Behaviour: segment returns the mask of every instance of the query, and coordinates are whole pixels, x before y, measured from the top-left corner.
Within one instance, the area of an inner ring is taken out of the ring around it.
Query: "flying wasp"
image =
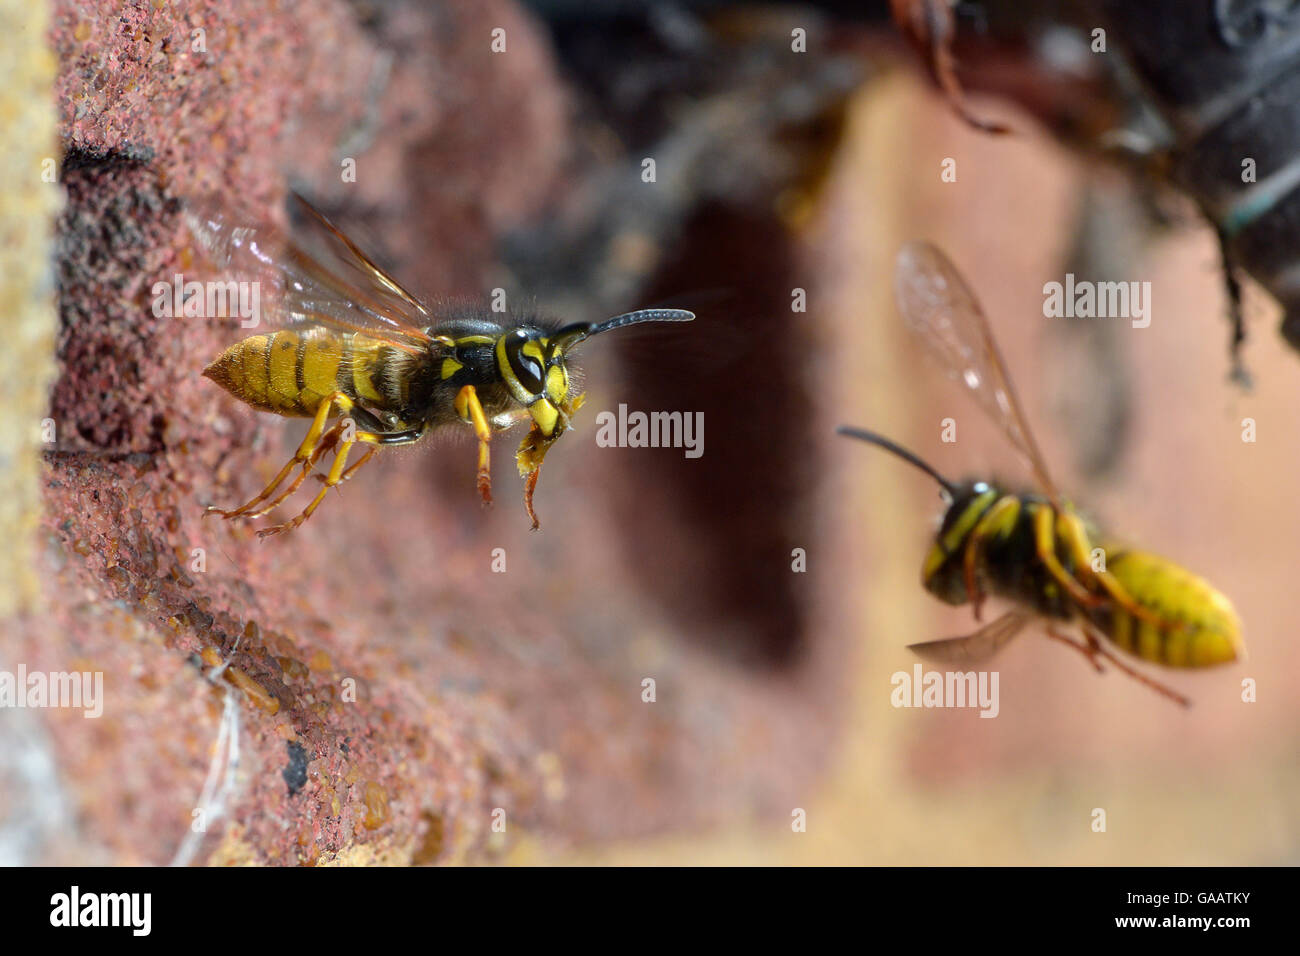
[[[1228,598],[1202,579],[1170,561],[1105,538],[1057,493],[1028,425],[985,314],[957,268],[932,244],[912,241],[899,252],[894,289],[903,320],[950,375],[966,385],[1031,468],[1039,490],[1017,493],[986,480],[950,481],[916,455],[875,432],[841,426],[838,433],[875,444],[925,472],[939,484],[948,508],[922,568],[922,586],[948,605],[971,604],[977,623],[987,595],[1013,601],[1013,608],[969,635],[910,645],[922,658],[942,662],[980,662],[1001,649],[1032,621],[1045,621],[1047,635],[1081,652],[1099,673],[1104,672],[1103,660],[1185,707],[1189,699],[1133,668],[1109,650],[1103,639],[1133,657],[1170,667],[1205,667],[1228,663],[1245,655],[1240,622]],[[1076,624],[1081,640],[1059,628]]]
[[[207,509],[228,519],[254,519],[267,514],[293,495],[326,454],[335,454],[322,487],[302,512],[288,521],[258,531],[260,537],[293,530],[313,514],[330,489],[350,479],[382,446],[410,444],[443,427],[469,426],[478,440],[477,489],[485,503],[491,503],[489,443],[494,433],[531,421],[515,457],[524,485],[524,505],[534,529],[540,527],[532,502],[543,459],[551,446],[569,427],[584,398],[567,363],[571,352],[587,338],[637,323],[692,321],[694,314],[681,309],[649,309],[626,313],[598,323],[561,324],[534,316],[509,318],[484,309],[430,309],[372,261],[329,220],[300,197],[295,197],[321,248],[315,254],[271,228],[236,226],[221,212],[186,210],[191,230],[216,266],[261,283],[261,316],[269,330],[232,344],[202,373],[254,409],[312,421],[296,453],[261,493],[234,510]],[[349,466],[349,455],[357,443],[366,446],[364,454]]]

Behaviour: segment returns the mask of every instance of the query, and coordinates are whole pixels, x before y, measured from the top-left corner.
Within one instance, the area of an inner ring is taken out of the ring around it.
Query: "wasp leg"
[[[477,488],[485,504],[491,504],[490,454],[489,445],[492,434],[475,388],[471,385],[465,385],[457,395],[454,404],[457,415],[464,421],[472,425],[479,441],[477,476]]]
[[[374,447],[369,448],[361,459],[353,463],[344,471],[335,487],[349,480],[375,453],[380,445],[410,444],[422,438],[427,430],[423,427],[396,432],[387,432],[375,433]],[[324,483],[328,481],[328,475],[317,473],[313,476],[320,482]]]
[[[1107,570],[1092,570],[1091,544],[1086,529],[1078,515],[1061,513],[1056,516],[1061,537],[1080,571],[1093,577],[1115,603],[1129,613],[1162,629],[1183,629],[1182,622],[1167,620],[1148,608],[1136,602],[1116,577]]]
[[[965,94],[957,75],[957,63],[953,50],[957,24],[950,0],[909,0],[905,5],[895,7],[894,18],[899,27],[926,60],[931,73],[954,112],[971,127],[990,134],[1007,134],[1011,129],[1003,124],[984,120],[973,114],[966,104]]]
[[[1103,657],[1121,671],[1165,697],[1186,708],[1190,708],[1191,700],[1163,684],[1129,666],[1104,646],[1100,637],[1090,628],[1084,625],[1084,632],[1089,644],[1092,654]]]
[[[1076,578],[1069,574],[1061,564],[1055,553],[1056,542],[1053,519],[1055,512],[1053,508],[1047,505],[1034,505],[1032,514],[1037,556],[1051,575],[1066,591],[1075,602],[1086,607],[1098,607],[1107,603],[1107,597],[1094,594],[1085,589]]]
[[[264,516],[273,510],[294,494],[309,474],[311,474],[322,457],[337,445],[339,438],[350,419],[342,419],[323,434],[313,450],[309,459],[304,463],[297,477],[272,499],[254,511],[240,515],[241,518],[254,519]]]
[[[1238,385],[1247,391],[1251,388],[1252,380],[1242,358],[1242,351],[1246,336],[1242,286],[1237,274],[1236,262],[1231,250],[1229,236],[1223,228],[1216,227],[1216,234],[1222,261],[1222,275],[1229,305],[1229,316],[1232,329],[1230,348],[1231,369],[1230,378]]]
[[[541,527],[534,509],[533,499],[545,456],[559,435],[559,431],[553,432],[551,436],[545,436],[535,422],[522,441],[516,454],[516,462],[521,476],[525,480],[524,501],[526,512],[531,521],[531,530],[537,530]],[[577,403],[581,403],[581,395]]]
[[[1067,635],[1063,634],[1049,626],[1045,628],[1046,635],[1068,646],[1082,654],[1099,674],[1104,674],[1105,670],[1092,646],[1091,642],[1079,642]]]
[[[347,469],[343,472],[335,486],[342,484],[349,480],[369,459],[378,450],[378,446],[371,446],[361,458],[347,467]],[[319,481],[323,483],[328,482],[328,476],[317,473],[314,477]]]
[[[303,511],[288,522],[262,529],[258,531],[259,538],[289,531],[299,526],[311,516],[323,500],[330,489],[342,481],[350,450],[357,441],[373,445],[348,473],[354,473],[356,469],[370,459],[376,450],[375,445],[382,443],[383,436],[376,433],[357,431],[350,437],[344,437],[339,447],[324,485]]]
[[[319,404],[312,424],[293,458],[281,470],[262,492],[239,508],[228,510],[211,507],[207,508],[207,514],[217,513],[226,519],[241,517],[254,517],[250,513],[273,495],[295,467],[302,465],[309,474],[313,453],[320,442],[332,409],[336,404],[342,413],[348,412],[353,406],[352,400],[342,392],[334,392]],[[263,515],[270,508],[257,512]],[[283,501],[283,496],[276,501]]]
[[[1021,505],[1019,499],[1009,495],[996,502],[980,520],[970,534],[963,558],[964,577],[967,593],[971,599],[974,616],[977,622],[982,620],[981,609],[985,596],[977,581],[978,562],[985,540],[996,534],[1005,534],[1012,529],[1018,517]]]
[[[288,462],[262,492],[238,508],[227,510],[210,505],[205,510],[205,517],[216,513],[227,520],[247,516],[250,510],[256,507],[270,496],[283,482],[298,463],[296,456]]]
[[[539,520],[534,510],[533,499],[540,472],[540,465],[532,472],[525,478],[525,486],[524,501],[526,512],[531,521],[531,530],[539,530],[540,526]]]

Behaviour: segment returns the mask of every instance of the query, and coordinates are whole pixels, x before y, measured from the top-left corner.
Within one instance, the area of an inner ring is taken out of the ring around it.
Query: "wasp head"
[[[561,334],[566,330],[550,335],[541,330],[521,327],[510,330],[501,336],[496,342],[496,360],[501,376],[514,399],[527,408],[535,424],[544,436],[550,437],[568,427],[571,381],[566,364],[566,348],[570,341]]]
[[[587,338],[622,326],[653,321],[691,321],[695,316],[688,311],[672,309],[647,309],[620,315],[600,323],[575,323],[550,331],[529,327],[514,328],[502,335],[496,342],[496,360],[499,372],[515,400],[528,409],[536,427],[544,438],[553,439],[568,426],[574,407],[571,378],[566,363],[570,351]]]
[[[946,478],[931,465],[912,452],[878,433],[848,426],[840,426],[837,430],[840,434],[876,445],[927,474],[936,482],[947,505],[937,536],[926,558],[922,573],[922,586],[947,604],[963,605],[975,597],[969,593],[965,564],[965,554],[970,536],[985,513],[1003,494],[987,482],[979,481],[954,482]]]
[[[922,583],[927,590],[946,603],[953,605],[962,605],[972,600],[965,571],[965,555],[969,538],[981,518],[1002,494],[984,481],[967,481],[944,489],[944,495],[949,501],[934,542],[926,558],[922,572]]]

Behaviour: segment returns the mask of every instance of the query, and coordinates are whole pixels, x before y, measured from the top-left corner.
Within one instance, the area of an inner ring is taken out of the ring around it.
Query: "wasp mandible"
[[[924,658],[945,662],[973,662],[991,657],[1034,620],[1046,622],[1046,634],[1082,653],[1100,674],[1103,660],[1185,707],[1189,699],[1126,664],[1106,647],[1102,638],[1132,656],[1169,667],[1205,667],[1228,663],[1245,655],[1241,624],[1229,599],[1201,578],[1170,561],[1104,537],[1058,494],[1023,412],[985,313],[956,267],[932,244],[912,241],[899,252],[894,289],[902,318],[936,360],[971,392],[1031,468],[1039,490],[1018,493],[981,479],[954,483],[916,455],[875,432],[841,426],[839,433],[875,444],[925,472],[939,484],[948,506],[922,569],[922,585],[948,605],[971,604],[977,622],[986,596],[1006,598],[1016,606],[972,634],[909,646]],[[1058,624],[1076,624],[1082,641],[1058,629]]]
[[[262,316],[270,330],[235,342],[202,373],[254,409],[312,421],[296,453],[262,492],[237,509],[208,508],[227,519],[252,519],[265,515],[289,498],[331,450],[335,456],[319,491],[303,511],[289,521],[259,530],[260,537],[293,530],[313,514],[329,490],[352,477],[382,446],[409,444],[442,427],[470,426],[478,441],[477,488],[485,504],[491,502],[489,442],[493,434],[532,420],[515,458],[525,484],[524,505],[534,529],[539,527],[532,501],[542,462],[549,448],[566,430],[584,398],[567,363],[573,350],[588,338],[637,323],[692,321],[693,312],[675,309],[649,309],[626,313],[598,323],[561,324],[535,316],[509,318],[484,309],[430,309],[378,266],[321,213],[294,196],[322,249],[315,254],[272,228],[235,225],[222,212],[188,210],[189,226],[216,266],[262,283]],[[349,455],[357,443],[367,448],[350,466]]]

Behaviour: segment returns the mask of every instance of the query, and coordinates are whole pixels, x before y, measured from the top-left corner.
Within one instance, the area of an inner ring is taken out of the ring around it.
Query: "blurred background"
[[[53,104],[32,94],[28,170],[57,155],[58,183],[17,182],[62,204],[46,235],[58,300],[38,274],[9,292],[31,335],[11,403],[58,425],[55,443],[15,435],[9,532],[35,543],[5,576],[0,669],[103,669],[106,713],[0,710],[0,860],[11,863],[1293,864],[1300,844],[1296,674],[1287,596],[1300,522],[1286,494],[1300,455],[1294,431],[1300,364],[1276,330],[1284,309],[1254,281],[1280,289],[1291,253],[1244,227],[1220,246],[1234,204],[1193,176],[1220,147],[1235,170],[1247,135],[1217,136],[1227,118],[1196,112],[1213,91],[1178,86],[1193,47],[1185,36],[1135,49],[1110,4],[963,4],[951,24],[968,111],[1012,128],[991,136],[959,118],[882,4],[615,3],[390,2],[257,5],[55,3],[23,14],[30,45],[47,36],[51,58],[13,59],[14,90],[53,88]],[[528,532],[505,439],[496,444],[495,508],[481,511],[472,491],[472,443],[450,440],[381,458],[291,537],[259,544],[249,529],[201,522],[202,505],[246,499],[291,455],[302,426],[249,412],[197,376],[232,331],[153,317],[152,282],[201,265],[177,215],[184,196],[218,191],[279,217],[288,187],[307,194],[413,289],[434,299],[506,297],[571,321],[654,305],[693,308],[697,322],[613,334],[583,352],[589,403],[548,461],[536,497],[542,532]],[[893,708],[890,676],[916,662],[904,645],[972,630],[969,610],[945,608],[920,588],[920,566],[942,504],[929,481],[884,454],[833,434],[841,422],[882,430],[950,474],[1030,479],[975,403],[918,354],[892,304],[893,257],[913,237],[945,248],[983,301],[1056,481],[1116,534],[1199,572],[1235,601],[1250,659],[1225,670],[1158,675],[1195,701],[1186,713],[1117,673],[1101,677],[1057,644],[1027,635],[1000,657],[1000,714]],[[1043,285],[1065,277],[1151,282],[1152,323],[1043,317]],[[596,445],[596,414],[628,408],[704,413],[704,454]],[[1198,7],[1227,50],[1282,43],[1290,24],[1217,23]],[[1246,388],[1235,382],[1225,251],[1244,287]],[[1224,74],[1256,119],[1269,101],[1241,64]],[[1111,46],[1092,53],[1092,24],[1105,22]],[[958,441],[939,440],[945,418],[957,421]],[[209,678],[220,659],[241,677]]]

